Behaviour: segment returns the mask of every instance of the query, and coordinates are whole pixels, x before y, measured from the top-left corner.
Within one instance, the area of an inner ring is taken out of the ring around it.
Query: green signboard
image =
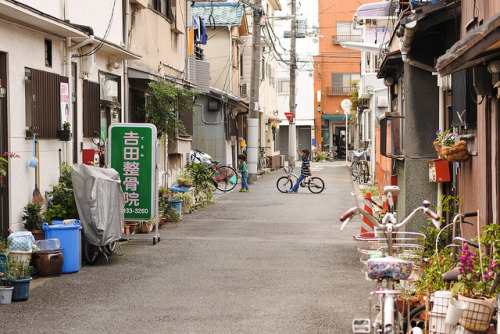
[[[157,131],[155,126],[151,124],[114,123],[109,128],[109,166],[117,171],[120,175],[121,183],[124,195],[125,211],[125,220],[152,220],[156,215],[157,208],[156,203],[157,188],[156,183],[156,166],[155,161]]]

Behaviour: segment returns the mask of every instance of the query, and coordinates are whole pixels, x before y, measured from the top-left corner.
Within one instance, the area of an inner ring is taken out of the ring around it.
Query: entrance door
[[[306,127],[297,127],[298,137],[298,144],[299,151],[302,151],[302,149],[307,148],[310,152],[312,148],[312,146],[311,141],[312,143],[311,134],[311,130],[309,126]]]
[[[6,59],[6,54],[0,52],[0,152],[5,152],[8,150],[7,137],[7,105],[6,96],[7,82]],[[9,219],[8,204],[9,200],[8,195],[8,180],[6,176],[0,180],[0,237],[8,237]]]
[[[337,148],[337,154],[339,158],[341,158],[345,159],[345,155],[346,153],[345,149],[346,137],[346,132],[345,127],[336,127],[335,130],[335,141]]]

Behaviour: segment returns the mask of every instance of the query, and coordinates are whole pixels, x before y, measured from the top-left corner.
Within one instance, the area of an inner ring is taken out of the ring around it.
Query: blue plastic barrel
[[[64,259],[61,274],[78,272],[81,267],[81,232],[80,234],[81,226],[81,221],[77,220],[72,224],[65,225],[63,221],[52,221],[53,225],[48,225],[47,223],[43,223],[43,230],[45,230],[46,235],[46,239],[59,239],[62,250],[63,257]]]
[[[183,200],[169,200],[170,203],[173,209],[174,208],[179,214],[179,218],[182,218],[182,206]]]

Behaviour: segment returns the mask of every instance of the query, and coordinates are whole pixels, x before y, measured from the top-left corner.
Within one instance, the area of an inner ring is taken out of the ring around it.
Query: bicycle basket
[[[358,161],[367,160],[366,152],[360,152],[352,151],[352,156],[351,158],[353,162],[356,161],[356,162]]]
[[[421,233],[411,232],[392,232],[393,256],[399,259],[413,262],[414,264],[418,265],[422,259],[425,241],[425,235]],[[381,258],[388,255],[388,238],[385,233],[379,232],[375,235],[372,233],[362,233],[354,237],[357,243],[358,249],[361,255],[360,258],[361,262],[366,265],[367,261],[374,258]]]

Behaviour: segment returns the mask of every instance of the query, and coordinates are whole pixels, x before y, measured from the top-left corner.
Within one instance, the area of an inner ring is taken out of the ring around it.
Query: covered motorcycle
[[[78,211],[83,228],[83,233],[86,241],[97,246],[104,246],[121,239],[124,231],[124,204],[123,193],[119,173],[115,170],[111,168],[103,168],[82,164],[78,164],[72,166],[72,176],[74,195]]]

